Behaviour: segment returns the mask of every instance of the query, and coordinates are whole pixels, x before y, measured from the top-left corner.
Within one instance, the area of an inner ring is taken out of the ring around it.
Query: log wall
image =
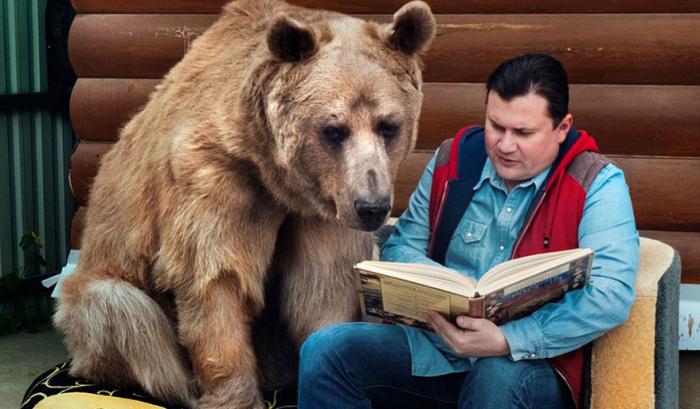
[[[635,209],[636,221],[643,235],[670,243],[680,252],[683,264],[682,282],[700,284],[700,196],[695,189],[700,188],[700,4],[696,0],[614,1],[535,0],[528,2],[514,0],[476,1],[429,0],[438,21],[438,35],[425,61],[425,95],[417,149],[402,166],[396,188],[396,213],[402,211],[429,157],[439,143],[466,124],[482,122],[485,94],[483,82],[500,61],[525,52],[547,52],[565,63],[571,82],[571,109],[578,127],[594,135],[600,146],[625,172]],[[73,155],[70,181],[80,207],[73,221],[73,245],[78,248],[90,186],[102,156],[117,139],[120,127],[146,102],[158,79],[184,55],[192,41],[215,20],[224,0],[72,0],[78,14],[72,26],[69,42],[70,59],[79,77],[71,99],[71,118],[80,142]],[[291,3],[317,8],[326,8],[386,22],[404,0],[326,0],[296,0]]]

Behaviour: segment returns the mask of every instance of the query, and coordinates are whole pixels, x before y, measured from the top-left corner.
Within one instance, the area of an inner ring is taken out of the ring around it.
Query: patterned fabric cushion
[[[87,380],[73,377],[68,373],[70,366],[70,361],[66,361],[57,365],[38,376],[26,392],[20,409],[183,409],[187,409],[182,407],[169,405],[152,397],[139,389],[121,389],[93,383]],[[296,393],[292,390],[278,390],[263,393],[269,409],[289,409],[296,408]]]

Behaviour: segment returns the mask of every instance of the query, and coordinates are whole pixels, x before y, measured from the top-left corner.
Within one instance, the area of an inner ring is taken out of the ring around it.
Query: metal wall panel
[[[44,12],[47,0],[1,0],[0,5],[0,95],[5,99],[0,114],[0,275],[16,271],[23,265],[23,255],[18,242],[22,235],[34,231],[43,238],[42,254],[47,261],[47,271],[57,271],[64,263],[69,249],[70,221],[74,211],[74,202],[67,183],[67,174],[74,138],[67,113],[46,108],[47,76],[45,23]],[[20,106],[13,106],[14,97],[30,97],[15,101],[23,101]],[[37,101],[37,107],[32,106],[25,101]]]
[[[5,274],[18,269],[22,264],[22,253],[19,247],[19,239],[23,234],[35,231],[43,238],[43,255],[48,264],[47,271],[56,271],[64,264],[69,248],[70,221],[74,211],[73,198],[67,182],[67,171],[73,146],[73,132],[66,114],[44,110],[0,112],[0,273]]]
[[[47,85],[45,50],[46,45],[44,12],[47,0],[2,0],[0,4],[0,55],[2,59],[0,71],[0,94],[24,94],[45,92]]]

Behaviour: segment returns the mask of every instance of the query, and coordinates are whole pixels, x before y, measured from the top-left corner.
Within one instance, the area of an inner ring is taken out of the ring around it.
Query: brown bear
[[[331,12],[304,9],[273,0],[244,0],[226,5],[220,18],[195,41],[185,57],[168,73],[150,97],[148,104],[127,123],[113,149],[104,157],[91,191],[81,254],[76,271],[62,282],[62,295],[54,320],[66,337],[74,375],[114,385],[139,385],[151,394],[166,401],[203,408],[262,408],[261,382],[286,377],[295,370],[274,359],[258,363],[271,355],[265,345],[284,344],[295,350],[311,332],[329,323],[356,319],[358,304],[351,265],[371,256],[372,232],[384,223],[392,203],[392,185],[398,166],[414,147],[423,92],[419,55],[427,49],[437,30],[434,18],[427,4],[415,0],[397,11],[391,23],[379,24]],[[283,337],[272,342],[263,338],[276,334]]]

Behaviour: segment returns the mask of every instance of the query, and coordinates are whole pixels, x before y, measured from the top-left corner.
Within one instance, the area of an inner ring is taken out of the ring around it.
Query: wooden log
[[[700,86],[634,86],[573,84],[571,88],[571,109],[578,127],[586,130],[596,138],[602,151],[609,154],[629,154],[653,156],[700,156],[700,138],[696,137],[700,125]],[[71,100],[71,120],[76,133],[81,140],[96,142],[112,142],[117,140],[119,128],[145,103],[158,80],[144,79],[103,79],[81,78],[76,82]],[[467,124],[483,123],[485,91],[483,84],[465,84],[425,83],[424,90],[425,96],[419,130],[418,149],[435,149],[440,143]]]
[[[527,52],[546,52],[561,60],[566,67],[571,83],[636,84],[671,84],[700,85],[700,14],[605,14],[527,15],[521,14],[481,15],[438,15],[439,33],[426,58],[425,80],[429,82],[484,82],[496,66],[505,59]],[[113,14],[77,15],[70,32],[69,51],[72,64],[78,77],[159,78],[183,56],[193,40],[213,22],[216,16],[203,14]],[[367,15],[363,17],[385,22],[391,20],[389,15]]]
[[[102,142],[116,142],[120,130],[133,115],[147,103],[149,94],[153,91],[159,80],[139,79],[101,79],[79,78],[73,89],[70,101],[70,108],[71,122],[77,136],[83,141]]]
[[[700,139],[697,134],[700,126],[700,86],[591,85],[587,84],[573,84],[570,88],[570,110],[574,116],[576,126],[595,137],[602,152],[609,154],[660,156],[700,156]],[[419,131],[418,149],[435,149],[444,139],[454,136],[455,132],[468,124],[480,124],[484,122],[485,88],[483,84],[462,84],[426,83],[424,89],[424,100]]]
[[[163,14],[147,15],[78,15],[74,20],[69,33],[69,56],[73,67],[78,77],[160,78],[174,65],[179,61],[191,45],[192,41],[208,28],[216,19],[216,15],[204,14],[171,15]]]
[[[114,143],[94,143],[80,142],[77,146],[71,157],[71,167],[69,173],[69,180],[72,192],[76,199],[78,205],[83,206],[87,205],[91,186],[94,178],[97,173],[102,157],[113,147]]]
[[[638,227],[640,229],[686,231],[700,231],[700,203],[697,199],[697,190],[700,185],[700,158],[682,158],[619,156],[609,156],[624,172],[629,187]]]
[[[634,207],[637,225],[639,229],[684,231],[700,231],[700,203],[696,198],[697,186],[700,186],[700,158],[674,158],[608,155],[624,172]],[[395,187],[394,215],[398,215],[406,208],[410,195],[413,191],[425,167],[432,156],[433,151],[415,151],[401,166]]]
[[[694,0],[677,0],[671,1],[657,0],[641,2],[635,0],[617,1],[595,0],[583,2],[576,0],[534,0],[526,2],[518,0],[494,0],[486,2],[479,0],[429,0],[429,4],[434,13],[454,14],[485,13],[501,14],[506,13],[676,13],[683,12],[687,13],[700,12],[700,4]],[[221,9],[229,0],[113,0],[71,0],[77,13],[219,13]],[[355,1],[335,0],[290,0],[289,3],[306,7],[333,10],[345,13],[363,14],[380,13],[392,14],[404,4],[406,0],[386,0],[382,1],[366,0]]]
[[[700,183],[700,158],[677,158],[628,156],[610,155],[609,157],[624,171],[634,205],[637,224],[640,229],[684,231],[700,231],[700,203],[696,199],[696,190]],[[92,181],[97,172],[101,158],[112,147],[111,143],[80,143],[72,156],[70,180],[77,200],[80,205],[87,204]],[[433,152],[420,150],[413,152],[401,166],[395,188],[395,197],[394,214],[399,214],[406,208],[408,200]]]
[[[641,230],[640,235],[662,241],[674,247],[678,252],[681,258],[682,269],[681,282],[688,284],[700,284],[700,232],[679,232],[669,231]]]

